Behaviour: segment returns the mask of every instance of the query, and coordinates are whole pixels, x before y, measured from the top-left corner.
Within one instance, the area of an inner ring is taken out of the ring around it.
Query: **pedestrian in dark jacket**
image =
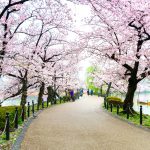
[[[72,101],[75,101],[74,96],[74,91],[72,90],[71,89],[70,94]]]
[[[91,97],[93,94],[93,90],[91,90]]]
[[[87,95],[89,96],[89,88],[87,91]]]

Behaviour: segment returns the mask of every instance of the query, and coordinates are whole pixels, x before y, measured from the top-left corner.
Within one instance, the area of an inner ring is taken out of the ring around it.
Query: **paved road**
[[[150,132],[148,132],[130,125],[107,114],[100,106],[102,99],[93,96],[93,97],[89,96],[89,97],[85,96],[80,100],[73,102],[55,106],[55,107],[44,110],[33,122],[30,126],[26,134],[23,142],[21,146],[21,150],[150,150]]]

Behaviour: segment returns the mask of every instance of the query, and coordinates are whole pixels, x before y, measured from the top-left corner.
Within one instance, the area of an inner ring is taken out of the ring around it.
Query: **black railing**
[[[30,117],[30,102],[28,102],[28,106],[27,110],[28,118]]]
[[[6,135],[6,140],[9,140],[10,138],[10,126],[9,113],[6,113],[6,133],[5,131]]]
[[[15,124],[14,126],[17,130],[18,128],[18,108],[16,106],[15,111]]]
[[[14,116],[13,122],[10,122],[10,117],[8,112],[7,111],[6,115],[5,119],[6,117],[5,125],[3,130],[2,135],[5,134],[5,138],[6,140],[10,140],[10,128],[12,128],[12,125],[14,129],[18,129],[19,124],[19,120],[23,121],[22,122],[22,124],[25,120],[26,119],[30,118],[30,113],[32,112],[34,118],[35,108],[34,108],[35,106],[34,101],[32,101],[32,106],[31,106],[29,102],[28,102],[26,107],[24,106],[21,107],[21,112],[19,116],[18,113],[18,107],[17,107],[13,110],[15,111]],[[31,111],[30,107],[32,107],[32,109]],[[26,118],[26,113],[27,113],[27,117]],[[48,104],[47,101],[46,103]],[[44,103],[43,104],[44,106]],[[48,108],[48,105],[47,106]],[[27,109],[27,112],[26,111]]]
[[[117,116],[119,113],[119,109],[120,107],[121,106],[117,105]]]
[[[142,112],[142,106],[140,106],[140,124],[141,126],[143,121]]]
[[[32,117],[35,117],[35,111],[38,112],[38,110],[35,110],[35,106],[37,105],[37,109],[39,107],[37,103],[36,105],[32,99],[32,103],[31,105],[29,101],[27,104],[27,106],[22,106],[20,111],[17,106],[14,110],[15,113],[14,114],[13,122],[10,122],[10,117],[8,111],[6,114],[5,121],[5,125],[3,131],[1,135],[4,135],[5,133],[5,138],[6,140],[10,140],[10,128],[11,130],[13,126],[14,129],[18,129],[19,125],[19,123],[22,123],[29,118]],[[47,108],[50,106],[49,101],[42,101],[42,107],[41,107],[42,109]],[[63,102],[65,102],[64,99]],[[61,102],[62,104],[62,99]],[[43,107],[46,106],[48,107]],[[31,115],[32,112],[32,116]]]
[[[116,114],[119,115],[120,114],[119,110],[121,106],[122,107],[121,105],[117,104],[113,105],[111,102],[105,101],[104,102],[104,108],[108,110],[109,110],[110,107],[110,112],[113,112],[113,107],[116,107],[115,111],[116,109]],[[130,106],[128,103],[126,111],[126,117],[128,120],[131,114],[133,118],[133,116],[132,111]],[[141,105],[140,107],[139,120],[139,124],[142,125],[143,123],[143,110]]]

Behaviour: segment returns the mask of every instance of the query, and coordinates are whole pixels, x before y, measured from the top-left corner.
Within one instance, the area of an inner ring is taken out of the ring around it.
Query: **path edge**
[[[119,119],[119,120],[124,122],[132,126],[133,127],[135,127],[146,131],[150,132],[150,128],[140,125],[134,124],[134,123],[129,121],[126,119],[119,116],[115,114],[113,114],[105,109],[106,108],[103,108],[102,104],[101,106],[102,110],[106,113],[114,118]]]
[[[20,134],[19,135],[14,143],[12,144],[11,149],[12,150],[19,150],[21,148],[21,144],[25,136],[25,134],[30,125],[34,120],[34,118],[35,120],[37,116],[38,118],[38,115],[44,110],[39,110],[35,115],[35,117],[30,117],[24,124]]]

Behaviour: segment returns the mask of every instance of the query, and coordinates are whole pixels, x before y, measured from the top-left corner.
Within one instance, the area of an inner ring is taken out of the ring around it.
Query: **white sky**
[[[79,63],[79,65],[81,68],[81,70],[79,72],[79,78],[81,81],[85,81],[86,79],[86,71],[89,66],[91,66],[90,61],[89,59],[85,59]]]
[[[88,31],[92,28],[89,28],[89,27],[85,25],[84,19],[87,17],[89,17],[91,13],[90,14],[90,10],[89,6],[85,5],[77,5],[71,2],[67,2],[67,4],[71,9],[73,13],[73,18],[75,22],[75,27],[77,30],[84,31]],[[86,70],[90,65],[90,59],[88,58],[83,60],[79,63],[79,67],[82,69],[79,71],[79,79],[82,81],[80,82],[84,82],[86,79]],[[71,39],[76,38],[73,36],[76,36],[72,34],[72,37],[70,37]],[[70,34],[69,36],[71,36]]]

